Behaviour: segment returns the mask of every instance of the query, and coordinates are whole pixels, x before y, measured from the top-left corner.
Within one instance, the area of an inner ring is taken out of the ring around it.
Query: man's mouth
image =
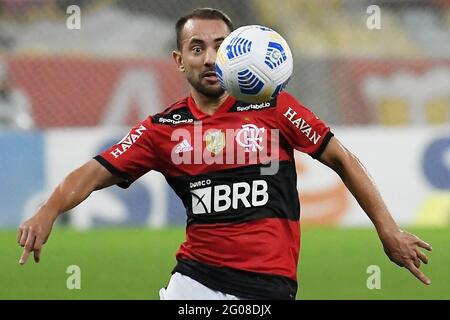
[[[207,71],[202,74],[202,78],[204,78],[209,81],[212,82],[216,82],[217,80],[216,72],[214,71]]]

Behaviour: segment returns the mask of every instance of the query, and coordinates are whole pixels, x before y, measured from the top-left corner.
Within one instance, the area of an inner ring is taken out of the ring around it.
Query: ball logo
[[[181,115],[177,114],[174,114],[173,117],[174,120],[177,121],[181,119]]]
[[[285,51],[283,47],[280,43],[274,42],[269,42],[267,50],[265,59],[265,63],[270,69],[274,69],[279,66],[285,61],[287,60],[287,57]]]
[[[242,125],[242,129],[239,130],[236,136],[236,141],[240,146],[244,147],[246,152],[250,152],[250,151],[254,152],[263,150],[264,146],[261,146],[265,129],[264,127],[260,128],[253,124],[245,124],[247,125]]]
[[[270,54],[269,55],[269,59],[274,63],[275,63],[280,59],[281,55],[282,54],[278,51],[274,51]]]

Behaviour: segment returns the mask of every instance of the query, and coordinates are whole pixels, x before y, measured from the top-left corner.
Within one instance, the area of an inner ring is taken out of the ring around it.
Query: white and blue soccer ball
[[[293,60],[291,51],[288,44],[283,37],[273,30],[267,27],[255,25],[241,27],[232,32],[225,38],[217,52],[216,65],[216,75],[223,88],[232,96],[236,99],[244,102],[257,103],[268,101],[276,97],[287,85],[293,71]]]

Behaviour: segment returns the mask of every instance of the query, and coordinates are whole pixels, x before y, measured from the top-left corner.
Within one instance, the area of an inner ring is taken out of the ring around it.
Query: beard
[[[187,79],[191,86],[206,97],[216,99],[222,96],[225,92],[225,90],[218,83],[215,85],[204,85],[202,82],[203,77],[201,75],[197,75],[188,74]]]

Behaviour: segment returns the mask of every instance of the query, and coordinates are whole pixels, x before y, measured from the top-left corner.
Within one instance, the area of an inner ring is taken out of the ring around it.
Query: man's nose
[[[208,48],[206,52],[204,63],[205,65],[209,65],[211,66],[215,64],[217,52],[215,48]]]

